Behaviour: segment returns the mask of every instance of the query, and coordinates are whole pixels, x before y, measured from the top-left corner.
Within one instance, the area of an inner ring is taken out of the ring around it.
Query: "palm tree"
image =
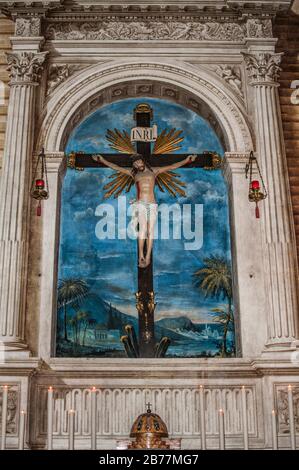
[[[90,313],[85,311],[81,311],[77,313],[77,317],[79,325],[79,330],[78,334],[79,340],[80,343],[81,329],[81,325],[83,329],[83,336],[82,343],[81,343],[84,347],[86,332],[87,328],[89,324],[90,314]]]
[[[219,308],[219,322],[224,324],[223,341],[222,355],[224,356],[227,354],[226,345],[226,338],[229,325],[233,320],[232,305],[232,279],[230,265],[227,259],[217,256],[211,256],[211,257],[204,259],[204,266],[198,270],[193,275],[195,286],[199,288],[205,295],[205,297],[214,297],[217,299],[227,299],[228,304],[227,308],[227,312],[223,312],[223,310]],[[225,320],[223,314],[227,315]]]
[[[68,342],[67,331],[67,305],[78,306],[89,293],[89,287],[86,282],[80,279],[72,278],[61,280],[58,290],[58,308],[63,307],[64,311],[64,339]]]
[[[212,311],[218,313],[218,315],[213,317],[215,321],[221,323],[223,327],[223,335],[222,352],[221,356],[227,356],[227,332],[233,328],[234,321],[233,312],[228,309],[227,311],[221,308],[213,308]]]

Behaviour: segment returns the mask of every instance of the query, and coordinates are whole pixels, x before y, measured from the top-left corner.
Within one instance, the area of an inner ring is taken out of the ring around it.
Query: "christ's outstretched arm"
[[[190,155],[181,161],[164,167],[160,167],[153,169],[153,170],[155,174],[156,175],[169,171],[174,170],[183,166],[191,162],[194,162],[197,157],[197,155]]]
[[[95,155],[92,157],[95,161],[103,163],[106,166],[112,169],[128,175],[132,176],[131,170],[119,166],[106,160],[103,156],[99,155]]]

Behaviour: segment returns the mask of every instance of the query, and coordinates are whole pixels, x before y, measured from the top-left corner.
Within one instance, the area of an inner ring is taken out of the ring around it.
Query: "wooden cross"
[[[163,338],[158,345],[156,342],[154,323],[154,315],[155,305],[153,286],[153,256],[151,256],[151,263],[145,268],[138,267],[138,289],[136,293],[136,306],[138,313],[138,324],[139,330],[138,341],[133,327],[129,325],[125,328],[127,335],[122,338],[128,357],[163,357],[165,354],[170,342],[167,338]],[[162,158],[156,156],[151,154],[151,142],[139,142],[136,145],[136,152],[142,155],[151,167],[159,166],[160,167],[167,166],[180,161],[187,157],[190,154],[164,154]],[[102,167],[106,168],[104,164],[93,159],[93,154],[87,154],[80,152],[70,154],[68,166],[78,170],[86,168],[98,168]],[[197,154],[196,160],[183,168],[191,168],[196,167],[210,169],[214,169],[218,167],[220,162],[219,157],[215,152],[205,152],[201,154]],[[137,127],[148,128],[151,126],[152,110],[149,105],[137,106],[134,111]],[[100,153],[105,159],[122,167],[132,167],[131,157],[126,154]]]

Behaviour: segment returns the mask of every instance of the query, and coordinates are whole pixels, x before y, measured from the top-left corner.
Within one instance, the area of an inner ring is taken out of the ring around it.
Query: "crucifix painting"
[[[148,98],[143,100],[129,99],[107,105],[90,116],[75,129],[68,142],[69,166],[63,187],[62,202],[62,217],[59,262],[58,311],[56,352],[58,356],[143,357],[196,357],[235,356],[234,316],[230,259],[230,242],[227,191],[221,172],[222,145],[209,123],[187,108],[158,99]],[[125,218],[137,236],[129,238],[123,225]],[[129,210],[125,215],[119,211],[125,201]],[[165,214],[168,215],[167,235],[165,237]]]

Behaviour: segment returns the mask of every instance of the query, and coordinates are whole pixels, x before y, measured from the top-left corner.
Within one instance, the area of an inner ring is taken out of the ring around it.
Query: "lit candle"
[[[273,408],[272,413],[272,442],[273,450],[277,450],[278,448],[278,442],[277,429],[276,416],[276,412]]]
[[[225,450],[225,436],[224,413],[223,409],[219,409],[219,438],[220,450]]]
[[[244,446],[244,450],[248,450],[248,431],[247,412],[247,402],[246,391],[245,386],[242,386],[242,418],[243,426]]]
[[[25,430],[26,416],[26,412],[23,410],[21,410],[20,418],[20,422],[19,441],[19,450],[24,450],[24,444]]]
[[[75,410],[71,409],[68,414],[69,414],[69,445],[68,449],[70,450],[74,450],[74,440],[75,422]]]
[[[200,405],[200,419],[201,439],[201,450],[206,450],[206,437],[205,418],[205,407],[204,392],[204,388],[201,384],[200,387],[199,391]]]
[[[7,413],[8,393],[8,386],[4,384],[3,388],[2,399],[2,416],[1,435],[2,436],[1,443],[1,450],[5,450],[6,440],[6,435],[7,417]]]
[[[288,387],[288,405],[289,417],[290,437],[291,449],[296,451],[296,439],[295,422],[294,415],[293,398],[293,394],[292,387],[290,384]]]
[[[53,447],[53,389],[51,385],[48,389],[48,407],[47,420],[48,418],[47,425],[47,449],[52,451]]]
[[[91,448],[92,450],[96,450],[97,443],[96,442],[96,432],[97,416],[96,397],[97,397],[96,392],[96,388],[92,386],[91,393]]]

